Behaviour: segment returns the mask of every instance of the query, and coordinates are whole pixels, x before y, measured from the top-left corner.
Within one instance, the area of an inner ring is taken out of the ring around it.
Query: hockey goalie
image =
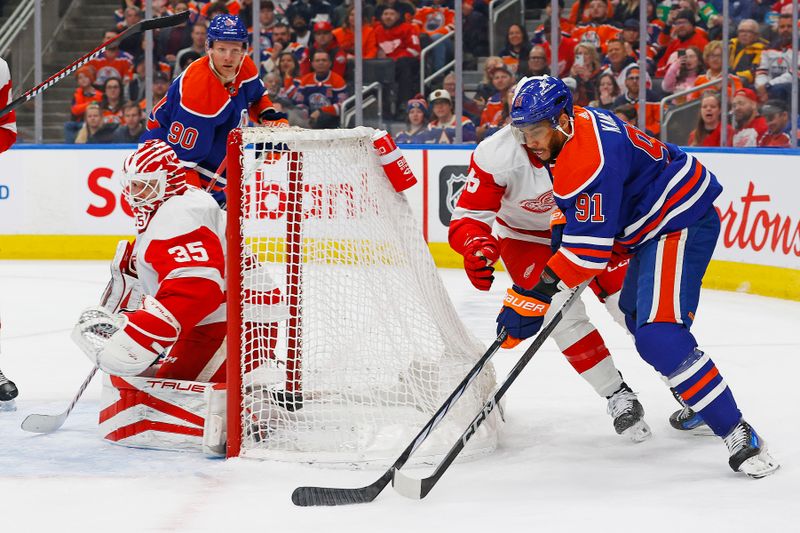
[[[219,452],[224,445],[225,319],[225,214],[210,194],[185,182],[185,172],[172,148],[162,140],[149,140],[127,158],[123,167],[124,194],[134,213],[137,236],[134,244],[122,240],[112,263],[112,278],[99,306],[83,312],[73,332],[73,339],[96,365],[107,374],[103,388],[100,428],[103,438],[113,442],[138,447],[200,450],[205,441],[206,451]]]

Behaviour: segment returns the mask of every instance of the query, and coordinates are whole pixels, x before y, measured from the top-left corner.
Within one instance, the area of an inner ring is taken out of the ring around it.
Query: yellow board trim
[[[800,301],[800,270],[788,268],[712,260],[703,279],[703,286],[711,289],[732,291]],[[429,243],[429,247],[438,267],[455,268],[463,268],[463,258],[451,249],[447,243]],[[502,265],[498,265],[497,270],[503,270]]]
[[[105,235],[101,236],[93,235],[0,235],[0,259],[5,260],[107,260],[113,259],[117,244],[122,239],[133,240],[133,235]]]
[[[89,235],[0,235],[0,260],[109,260],[113,257],[118,241],[124,239],[130,240],[134,236],[116,235],[103,236]],[[725,261],[712,261],[704,278],[704,287],[712,289],[734,291],[800,301],[800,270],[771,266],[747,264]],[[463,268],[463,261],[461,256],[452,250],[447,243],[428,243],[437,266],[445,268]],[[502,270],[502,266],[498,264],[498,270]]]

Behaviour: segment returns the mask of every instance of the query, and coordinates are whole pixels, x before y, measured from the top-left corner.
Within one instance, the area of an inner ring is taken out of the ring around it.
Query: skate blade
[[[644,420],[640,420],[635,424],[623,431],[621,434],[629,439],[633,442],[638,443],[646,441],[652,437],[652,433],[648,425]]]
[[[772,474],[780,468],[780,464],[768,453],[764,450],[759,455],[749,458],[740,465],[739,471],[754,479],[760,479]]]
[[[4,401],[0,401],[0,412],[8,411],[8,412],[12,411],[16,411],[17,408],[14,400],[12,399],[13,400]]]

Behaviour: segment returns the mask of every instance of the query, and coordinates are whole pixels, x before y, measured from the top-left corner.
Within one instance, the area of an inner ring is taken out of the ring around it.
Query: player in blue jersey
[[[246,55],[248,36],[246,27],[238,17],[230,15],[217,15],[211,22],[207,31],[206,56],[194,62],[171,84],[166,96],[155,104],[147,123],[147,129],[140,140],[159,139],[169,143],[186,169],[190,169],[188,181],[210,190],[219,204],[224,205],[225,172],[222,164],[225,158],[227,134],[235,128],[247,125],[249,121],[271,126],[288,125],[285,114],[276,111],[258,74],[258,70],[251,58]]]
[[[711,172],[677,146],[656,140],[604,110],[573,106],[570,90],[561,80],[548,76],[521,79],[511,107],[512,124],[517,130],[518,139],[542,160],[551,164],[555,202],[565,216],[565,223],[553,233],[560,236],[560,246],[531,290],[513,286],[496,321],[515,338],[528,338],[538,333],[555,292],[573,287],[602,272],[614,253],[631,257],[619,302],[641,357],[663,375],[680,396],[727,445],[731,469],[758,478],[771,474],[780,467],[767,451],[766,443],[743,418],[730,390],[711,358],[700,349],[690,330],[698,304],[701,282],[720,232],[720,219],[712,203],[723,189]]]

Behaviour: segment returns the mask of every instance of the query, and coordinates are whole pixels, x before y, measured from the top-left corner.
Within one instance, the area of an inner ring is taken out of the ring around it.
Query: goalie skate
[[[747,422],[741,420],[728,435],[723,438],[730,454],[729,465],[736,472],[740,472],[757,479],[767,476],[775,472],[780,466],[768,452],[766,443]]]
[[[625,436],[634,442],[642,442],[650,438],[652,434],[648,424],[643,420],[644,410],[635,393],[623,382],[622,386],[612,396],[608,397],[608,414],[612,416],[615,430],[618,434]]]

